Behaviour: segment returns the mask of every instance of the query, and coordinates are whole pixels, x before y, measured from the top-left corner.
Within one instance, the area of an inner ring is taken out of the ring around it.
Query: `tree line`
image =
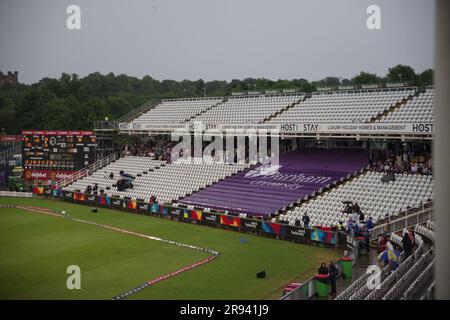
[[[391,82],[407,82],[412,85],[421,86],[432,85],[433,71],[429,69],[417,75],[412,67],[402,65],[398,65],[389,69],[387,74],[383,77],[367,72],[362,72],[349,80],[337,77],[327,77],[321,80],[310,82],[306,79],[278,80],[246,78],[242,80],[220,81],[213,81],[205,82],[201,79],[196,81],[186,80],[181,81],[167,80],[160,81],[146,75],[141,79],[123,74],[119,75],[109,74],[92,73],[82,78],[75,74],[70,75],[63,73],[59,79],[45,78],[34,84],[3,85],[0,89],[0,133],[17,134],[26,129],[84,130],[93,129],[93,123],[97,120],[104,120],[106,116],[111,120],[117,119],[150,99],[177,98],[211,96],[226,96],[235,91],[297,89],[304,92],[314,92],[318,87],[327,86],[374,84],[381,84]]]

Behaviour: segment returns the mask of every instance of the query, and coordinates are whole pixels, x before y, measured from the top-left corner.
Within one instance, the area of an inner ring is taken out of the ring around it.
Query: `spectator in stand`
[[[379,238],[378,245],[378,252],[382,252],[385,251],[387,246],[388,240],[385,234],[384,234]]]
[[[412,253],[412,243],[408,233],[408,231],[407,231],[403,233],[403,237],[402,242],[405,258],[406,260]]]
[[[95,183],[93,189],[92,187],[92,191],[96,196],[98,192],[98,185],[99,184]]]
[[[415,233],[413,229],[414,228],[409,228],[408,231],[408,235],[410,239],[412,246],[413,249],[415,245]]]
[[[358,237],[362,235],[361,234],[362,231],[359,225],[359,223],[355,222],[353,226],[353,235],[354,237]]]
[[[131,181],[135,179],[135,177],[130,174],[126,173],[122,170],[119,172],[120,176],[122,176],[125,180],[130,181]]]
[[[399,168],[402,166],[402,160],[403,162],[401,155],[399,154],[398,153],[395,157],[395,163],[394,165]]]
[[[85,190],[85,194],[89,194],[92,192],[92,188],[91,185],[88,185]]]
[[[366,251],[366,253],[369,253],[370,251],[370,232],[367,227],[367,225],[364,225],[362,231],[362,235],[364,238],[364,247]]]
[[[347,232],[352,235],[353,235],[353,227],[354,223],[351,217],[349,217],[349,220],[347,222]]]
[[[399,267],[399,263],[398,262],[394,260],[390,260],[389,263],[390,266],[392,271],[394,271]]]
[[[309,228],[310,226],[310,218],[307,213],[308,212],[305,212],[302,218],[302,221],[305,228]]]
[[[395,151],[388,151],[384,157],[380,151],[375,158],[371,168],[380,172],[385,172],[389,173],[392,171],[395,173],[427,174],[432,174],[432,163],[431,156],[429,151],[425,151],[416,153],[404,151],[399,152]]]
[[[411,169],[410,169],[412,174],[416,174],[418,171],[418,166],[416,162],[415,162],[411,164]]]
[[[336,294],[336,280],[338,276],[339,272],[337,268],[335,266],[333,262],[330,262],[329,267],[329,276],[331,287],[331,294],[334,295]]]
[[[352,221],[355,223],[359,221],[359,214],[355,211],[353,211],[351,215]]]
[[[428,173],[428,174],[432,174],[432,159],[430,156],[427,163]]]
[[[371,228],[372,230],[374,225],[373,222],[372,217],[369,217],[366,223],[366,227],[369,232],[370,232]]]
[[[126,155],[130,155],[130,148],[128,144],[124,147],[124,154]]]
[[[402,160],[406,163],[410,162],[409,161],[409,158],[407,152],[403,152]]]
[[[384,168],[384,165],[382,160],[379,160],[377,163],[376,170],[380,172],[382,172]]]
[[[359,222],[362,223],[365,221],[365,216],[362,211],[359,211]]]

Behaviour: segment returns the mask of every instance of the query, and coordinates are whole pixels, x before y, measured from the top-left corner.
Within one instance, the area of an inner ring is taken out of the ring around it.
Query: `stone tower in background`
[[[13,72],[9,72],[6,74],[2,74],[4,73],[0,71],[0,87],[6,84],[9,84],[14,85],[18,84],[18,73],[16,70],[13,74]]]

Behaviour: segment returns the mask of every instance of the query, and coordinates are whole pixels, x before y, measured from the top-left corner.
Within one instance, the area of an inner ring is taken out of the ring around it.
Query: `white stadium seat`
[[[132,121],[132,123],[141,124],[162,124],[183,123],[204,111],[215,106],[221,102],[223,98],[210,98],[208,99],[200,99],[178,100],[172,100],[166,101],[164,100],[154,108],[141,115]]]
[[[193,120],[209,124],[211,123],[234,124],[253,124],[260,123],[279,112],[283,109],[303,99],[303,95],[282,95],[278,96],[261,96],[239,97],[231,97],[225,102],[197,117]]]
[[[309,98],[308,98],[286,111],[281,113],[269,121],[271,123],[291,123],[295,122],[300,123],[365,123],[389,109],[393,106],[414,94],[413,88],[393,91],[374,91],[360,92],[356,91],[342,92],[323,92],[315,93]]]
[[[201,164],[176,162],[171,164],[165,164],[165,161],[158,161],[145,157],[137,157],[127,156],[116,161],[86,177],[81,179],[63,189],[71,191],[78,190],[83,192],[87,186],[97,183],[100,189],[104,189],[105,193],[110,196],[126,197],[148,201],[152,195],[156,196],[158,202],[163,203],[174,201],[189,194],[234,174],[248,167],[248,164],[227,164],[223,163]],[[134,187],[125,191],[117,191],[117,188],[112,186],[119,178],[120,169],[129,174],[136,176],[133,182]],[[108,176],[110,172],[114,172],[114,179],[110,179]],[[108,191],[106,187],[110,188]]]
[[[357,202],[367,219],[370,215],[375,223],[389,215],[394,216],[408,208],[416,207],[428,201],[433,198],[433,188],[434,182],[431,176],[424,175],[404,174],[396,174],[396,181],[387,183],[380,181],[385,173],[381,173],[369,171],[356,178],[345,183],[287,212],[286,215],[281,215],[279,220],[289,221],[290,224],[294,224],[296,219],[300,220],[306,211],[310,217],[312,225],[332,226],[337,225],[339,221],[344,223],[348,221],[348,215],[341,212],[345,209],[344,201],[348,201]]]
[[[425,92],[421,93],[416,97],[409,101],[407,101],[405,105],[388,114],[380,119],[381,122],[396,123],[407,123],[414,122],[418,123],[425,122],[434,122],[434,113],[433,109],[434,97],[434,89],[429,87]]]

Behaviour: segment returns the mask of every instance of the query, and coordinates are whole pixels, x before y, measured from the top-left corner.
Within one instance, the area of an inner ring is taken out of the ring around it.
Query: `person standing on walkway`
[[[402,242],[404,253],[405,256],[404,257],[406,260],[410,255],[411,257],[412,251],[412,243],[409,236],[408,232],[404,232]]]
[[[325,263],[322,263],[318,271],[318,274],[322,275],[326,275],[330,272],[329,271]]]
[[[331,294],[334,295],[336,294],[336,280],[338,276],[339,271],[338,270],[335,266],[333,262],[330,262],[329,267],[329,276],[331,288]]]

